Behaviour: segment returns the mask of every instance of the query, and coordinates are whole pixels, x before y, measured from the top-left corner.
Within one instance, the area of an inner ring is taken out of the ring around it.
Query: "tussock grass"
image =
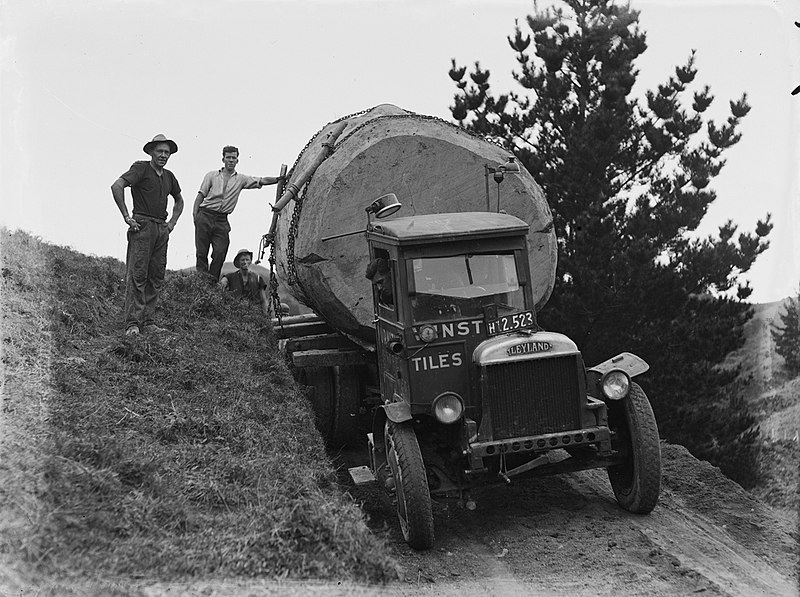
[[[50,332],[51,286],[43,270],[38,253],[39,241],[27,235],[10,235],[4,228],[0,233],[0,300],[2,304],[2,341],[0,351],[2,361],[0,389],[0,502],[2,509],[0,520],[0,559],[5,565],[14,564],[19,556],[35,561],[37,554],[31,552],[29,542],[32,525],[41,516],[39,496],[46,488],[41,463],[48,452],[47,406],[51,393],[52,336]]]
[[[257,308],[210,287],[202,278],[188,273],[169,273],[156,318],[167,333],[124,337],[121,323],[124,265],[116,260],[95,258],[43,243],[25,234],[3,232],[3,313],[15,323],[4,331],[7,406],[28,408],[36,416],[14,417],[21,429],[13,443],[3,439],[3,491],[24,481],[26,489],[13,498],[28,532],[7,539],[32,563],[49,573],[70,574],[79,571],[112,577],[175,579],[202,576],[335,579],[376,582],[392,578],[395,569],[384,545],[369,532],[358,505],[336,485],[335,473],[313,424],[313,413],[276,350],[271,327]],[[10,453],[28,450],[32,444],[36,456],[6,460]],[[39,314],[30,318],[31,303]]]

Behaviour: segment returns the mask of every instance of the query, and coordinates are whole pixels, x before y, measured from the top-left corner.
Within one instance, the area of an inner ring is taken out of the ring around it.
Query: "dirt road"
[[[664,446],[664,470],[662,498],[654,512],[646,517],[629,514],[616,505],[604,471],[590,471],[476,492],[477,510],[437,505],[435,511],[437,541],[430,552],[415,552],[404,544],[392,509],[375,489],[353,489],[354,497],[363,502],[374,528],[390,541],[400,564],[403,583],[387,589],[390,594],[457,595],[632,595],[665,596],[698,594],[739,596],[797,595],[797,521],[755,500],[707,463],[698,462],[681,447]]]

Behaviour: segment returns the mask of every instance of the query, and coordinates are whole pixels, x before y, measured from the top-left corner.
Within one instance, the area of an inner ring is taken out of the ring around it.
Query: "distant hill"
[[[742,367],[741,378],[752,378],[748,385],[748,398],[762,419],[762,431],[767,437],[785,439],[795,438],[800,432],[800,378],[790,378],[784,370],[783,359],[776,351],[771,332],[773,325],[780,324],[780,314],[783,312],[788,299],[781,301],[754,305],[754,316],[745,327],[745,345],[729,357],[729,362]],[[770,425],[765,427],[763,423],[769,419]]]
[[[754,316],[745,327],[745,342],[742,348],[731,355],[726,363],[741,366],[741,378],[746,400],[750,403],[759,420],[758,424],[763,443],[761,462],[765,477],[763,483],[753,491],[773,506],[795,510],[800,506],[800,474],[797,469],[800,458],[800,378],[790,378],[784,369],[782,357],[776,353],[770,330],[774,324],[778,324],[788,299],[780,301],[754,305]]]

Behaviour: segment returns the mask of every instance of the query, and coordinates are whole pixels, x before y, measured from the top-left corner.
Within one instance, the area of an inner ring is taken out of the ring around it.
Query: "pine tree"
[[[588,363],[596,363],[624,350],[636,351],[651,364],[651,371],[642,382],[653,403],[663,436],[691,448],[699,443],[699,401],[721,399],[721,387],[735,379],[737,371],[719,367],[726,355],[743,344],[742,327],[753,313],[744,301],[753,290],[740,278],[768,246],[770,215],[757,223],[754,233],[738,233],[736,224],[728,220],[714,237],[699,238],[694,234],[716,195],[709,184],[725,165],[724,152],[740,140],[738,126],[750,109],[746,95],[729,103],[729,115],[722,124],[704,116],[714,99],[709,87],[696,85],[695,52],[662,84],[641,99],[631,96],[638,73],[634,63],[646,50],[646,34],[638,28],[638,12],[609,0],[563,0],[558,7],[528,15],[526,33],[518,22],[508,41],[518,64],[512,75],[522,90],[494,95],[489,74],[477,61],[472,72],[452,61],[450,76],[458,88],[450,112],[467,129],[485,135],[512,151],[542,186],[553,213],[560,251],[553,294],[539,318],[547,328],[567,333],[579,344]]]
[[[780,314],[781,326],[773,324],[771,332],[776,351],[784,360],[786,370],[792,376],[800,375],[800,288],[796,297],[790,298],[785,306],[786,311]]]

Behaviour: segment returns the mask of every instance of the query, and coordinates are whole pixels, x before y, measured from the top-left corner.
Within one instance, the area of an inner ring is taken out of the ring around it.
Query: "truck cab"
[[[510,483],[513,479],[606,466],[615,492],[622,506],[634,512],[650,512],[657,500],[660,484],[660,450],[655,422],[647,399],[631,378],[647,370],[647,364],[628,352],[588,370],[575,343],[563,334],[542,330],[536,322],[527,252],[528,224],[504,213],[469,212],[406,217],[369,223],[367,234],[370,260],[367,275],[373,283],[377,373],[382,403],[376,410],[368,440],[370,467],[376,478],[395,499],[404,536],[411,546],[423,550],[434,542],[430,499],[454,497],[464,502],[471,486],[493,482]]]
[[[473,351],[490,335],[486,324],[505,316],[521,329],[535,329],[535,316],[532,306],[525,240],[528,225],[513,216],[488,213],[460,213],[398,219],[373,225],[368,233],[371,263],[388,264],[388,273],[373,277],[377,355],[382,396],[404,405],[412,416],[434,415],[437,409],[457,407],[472,421],[481,421],[480,371],[471,366]]]

